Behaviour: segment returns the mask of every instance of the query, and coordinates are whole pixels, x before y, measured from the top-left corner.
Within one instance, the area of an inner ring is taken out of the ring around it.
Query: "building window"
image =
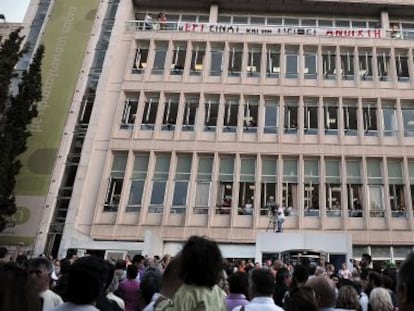
[[[354,56],[352,52],[353,51],[343,51],[340,58],[341,62],[341,75],[343,80],[354,80]]]
[[[324,79],[336,80],[336,56],[335,49],[331,48],[323,49],[322,56],[323,73]]]
[[[121,197],[122,187],[123,187],[124,177],[128,154],[126,152],[122,153],[118,153],[114,154],[114,157],[110,176],[104,204],[104,212],[117,212],[118,210]]]
[[[370,213],[370,217],[384,217],[384,206],[383,201],[384,203],[383,190],[381,168],[381,160],[377,159],[367,159],[367,166],[368,188],[368,197]]]
[[[154,130],[155,125],[158,106],[159,102],[159,98],[157,97],[151,97],[145,102],[144,109],[143,118],[141,123],[141,129],[146,130]]]
[[[255,199],[255,180],[256,162],[256,158],[241,158],[240,177],[239,189],[238,212],[239,215],[253,215],[253,212],[255,204],[254,197]]]
[[[183,128],[182,126],[183,131],[194,131],[194,126],[196,118],[198,108],[199,104],[199,99],[197,94],[197,97],[189,97],[191,96],[186,97],[185,104],[183,120],[182,125],[183,123]]]
[[[285,122],[284,126],[286,135],[287,134],[295,134],[297,133],[298,125],[298,100],[296,99],[285,100]]]
[[[404,190],[404,184],[402,172],[402,161],[396,160],[388,160],[387,166],[388,168],[389,195],[390,202],[391,212],[392,217],[406,217],[406,208]]]
[[[396,51],[396,65],[398,80],[401,81],[409,81],[410,78],[408,64],[408,59],[407,52],[401,51]]]
[[[384,136],[396,136],[398,132],[396,120],[396,112],[395,105],[392,103],[383,103],[382,106],[383,119],[384,129]]]
[[[304,71],[304,75],[305,79],[316,79],[317,77],[317,70],[318,66],[317,59],[317,51],[315,50],[305,50],[304,55],[304,64],[305,66]]]
[[[287,47],[286,50],[286,70],[285,77],[288,78],[297,78],[298,76],[298,48],[296,47]]]
[[[357,115],[358,109],[356,105],[356,103],[351,102],[347,102],[345,101],[343,106],[344,122],[344,127],[345,135],[349,136],[353,136],[357,135],[358,129],[358,119]]]
[[[171,155],[169,154],[156,154],[156,161],[152,183],[152,188],[150,204],[148,211],[150,213],[163,213],[165,202],[165,195],[166,187],[168,179],[170,165],[170,161]]]
[[[121,125],[120,129],[128,129],[133,128],[135,122],[138,104],[138,99],[134,98],[127,98],[124,105],[124,108],[122,116]]]
[[[260,215],[268,215],[268,208],[266,203],[270,197],[276,198],[277,174],[277,158],[272,158],[268,157],[262,159],[262,173],[261,198],[260,211]]]
[[[359,53],[359,71],[360,79],[363,80],[371,80],[373,79],[372,60],[372,55],[370,51],[366,51],[362,50]]]
[[[367,104],[363,104],[363,116],[364,128],[365,136],[376,136],[378,135],[377,116],[377,112],[376,103],[365,103]]]
[[[132,73],[136,73],[140,74],[144,72],[147,66],[148,51],[149,51],[148,47],[148,43],[143,43],[136,49],[135,56],[135,60],[133,65],[133,69]]]
[[[173,57],[171,66],[170,73],[176,75],[182,75],[184,70],[186,55],[186,47],[185,43],[174,43]]]
[[[246,99],[244,109],[244,118],[243,127],[244,125],[243,131],[253,133],[257,132],[258,111],[258,100],[254,99]]]
[[[173,131],[175,128],[177,120],[177,116],[179,103],[179,98],[176,96],[169,96],[165,104],[164,108],[163,121],[161,129],[167,131]]]
[[[196,188],[195,202],[194,211],[195,214],[207,214],[210,200],[210,194],[212,175],[212,170],[214,157],[210,156],[199,156],[197,175]]]
[[[267,48],[267,52],[266,59],[267,63],[266,68],[267,77],[272,78],[278,78],[280,74],[280,46],[272,46]]]
[[[249,46],[248,49],[248,65],[246,69],[247,75],[249,77],[259,77],[261,72],[261,46]]]
[[[157,45],[156,43],[154,62],[152,70],[153,75],[154,74],[164,74],[166,56],[167,54],[167,46],[169,46],[165,43],[158,43]]]
[[[304,102],[304,133],[307,135],[314,135],[318,134],[318,103],[316,99],[305,99]]]
[[[215,132],[216,131],[218,112],[219,104],[219,100],[220,99],[212,97],[214,98],[207,98],[205,105],[205,113],[204,130],[207,131],[211,131]]]
[[[219,175],[218,188],[218,192],[216,214],[227,214],[227,215],[231,213],[233,193],[233,184],[234,162],[234,157],[222,157],[220,160]]]
[[[305,159],[304,162],[304,216],[319,216],[319,161],[316,159]]]
[[[382,81],[388,81],[391,79],[390,74],[389,67],[390,69],[390,57],[388,53],[388,52],[383,51],[385,52],[378,52],[377,60],[378,72],[379,79]]]
[[[223,69],[223,67],[224,49],[222,45],[212,45],[211,49],[211,53],[210,76],[221,76]]]
[[[205,49],[205,44],[201,43],[193,43],[192,56],[191,60],[190,75],[201,75],[202,72],[204,67]]]
[[[190,177],[192,161],[192,155],[178,155],[176,172],[175,179],[173,199],[171,213],[177,213],[181,214],[185,212],[186,207],[187,203],[187,196],[188,188]]]
[[[326,181],[326,201],[327,216],[333,217],[337,217],[341,216],[342,207],[341,192],[340,169],[340,160],[332,159],[328,159],[325,161]]]
[[[236,132],[237,127],[238,113],[239,103],[238,99],[227,99],[225,103],[224,120],[223,125],[224,123],[223,132]]]
[[[231,76],[240,76],[241,72],[242,65],[243,51],[243,47],[240,45],[231,45],[229,49],[229,60],[228,75]]]
[[[283,159],[283,174],[282,197],[282,204],[287,212],[292,215],[296,212],[294,212],[298,207],[298,203],[297,199],[298,197],[297,192],[298,188],[297,165],[297,159]]]
[[[404,136],[409,137],[414,136],[414,107],[412,103],[403,103],[401,104],[403,121],[404,135]]]
[[[147,153],[145,154],[136,154],[135,157],[133,171],[131,177],[131,184],[128,202],[126,209],[126,212],[140,212],[142,205],[142,200],[145,182],[147,176],[147,172],[149,160],[149,154]]]
[[[277,133],[278,131],[279,124],[278,120],[279,112],[279,100],[277,99],[265,99],[265,106],[264,129],[264,133]]]
[[[348,206],[348,213],[349,217],[363,217],[362,200],[362,189],[361,166],[361,161],[354,159],[346,160],[347,184]]]
[[[338,131],[338,101],[336,100],[326,100],[324,103],[324,120],[325,134],[328,135],[337,135]]]

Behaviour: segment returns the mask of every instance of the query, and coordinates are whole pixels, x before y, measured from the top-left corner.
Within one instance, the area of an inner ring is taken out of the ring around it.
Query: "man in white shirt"
[[[272,297],[274,288],[274,278],[272,273],[269,269],[265,269],[254,269],[250,275],[249,290],[253,298],[250,303],[244,306],[239,306],[234,308],[233,311],[283,311],[283,309],[276,305]]]

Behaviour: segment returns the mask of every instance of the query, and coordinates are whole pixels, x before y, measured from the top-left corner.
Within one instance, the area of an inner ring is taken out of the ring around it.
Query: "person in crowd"
[[[115,276],[113,277],[117,278],[118,282],[120,282],[126,279],[126,269],[127,265],[125,260],[119,259],[115,262],[115,273],[114,271]]]
[[[60,260],[58,260],[56,259],[53,263],[53,270],[51,275],[52,283],[52,288],[54,288],[56,286],[59,279],[61,269],[60,264]]]
[[[246,215],[252,215],[253,213],[253,205],[252,200],[249,199],[244,206],[241,214]]]
[[[95,256],[88,256],[77,259],[71,266],[68,272],[67,279],[67,285],[66,289],[68,301],[52,310],[53,311],[100,311],[95,306],[99,296],[103,291],[103,289],[107,276],[105,272],[106,268],[104,260]]]
[[[162,271],[164,271],[171,260],[171,256],[169,254],[165,254],[162,258],[160,262],[162,267]]]
[[[241,306],[245,305],[249,303],[248,296],[248,277],[246,273],[237,271],[231,275],[228,280],[229,284],[229,294],[226,298],[226,306],[228,311],[230,311],[237,306]]]
[[[151,30],[152,28],[152,13],[147,13],[144,20],[144,24],[145,30]]]
[[[118,290],[120,297],[124,300],[125,304],[125,311],[136,311],[138,306],[138,291],[141,284],[136,280],[138,273],[138,268],[135,264],[127,267],[127,279],[119,283]]]
[[[327,311],[331,311],[335,310],[336,300],[335,285],[331,279],[324,275],[320,275],[309,279],[305,285],[314,289],[319,310]]]
[[[137,266],[138,270],[138,274],[136,279],[139,283],[140,282],[145,272],[146,267],[145,266],[145,257],[139,254],[138,254],[134,256],[132,260],[132,264]]]
[[[71,266],[71,263],[69,259],[65,258],[60,261],[60,269],[59,278],[53,290],[56,293],[61,297],[63,301],[67,301],[66,294],[67,280],[68,272]]]
[[[318,308],[314,290],[310,287],[302,286],[300,287],[294,287],[285,298],[284,307],[284,311],[318,311]]]
[[[38,292],[33,286],[29,286],[27,274],[25,270],[14,263],[2,263],[0,266],[0,310],[5,311],[38,311],[42,310],[41,299],[38,294]]]
[[[100,293],[97,300],[96,306],[99,310],[104,311],[120,311],[125,310],[115,301],[107,297],[108,290],[114,278],[115,267],[112,261],[106,260],[102,266],[102,274],[104,278],[103,289]]]
[[[368,309],[369,299],[367,295],[364,291],[361,279],[358,273],[359,272],[353,271],[352,282],[352,283],[358,294],[360,306],[361,306],[361,311],[368,311]]]
[[[132,264],[132,261],[129,255],[126,255],[124,259],[124,260],[126,264],[127,267],[129,265]]]
[[[292,279],[289,271],[287,268],[283,267],[284,268],[279,269],[276,276],[274,290],[273,297],[275,304],[281,307],[283,307],[283,303],[285,295],[289,288]]]
[[[160,12],[158,16],[158,21],[160,26],[160,30],[167,30],[167,18],[165,14],[166,13]]]
[[[352,277],[352,273],[346,263],[347,262],[343,262],[341,266],[341,269],[339,269],[338,274],[341,278],[346,279],[351,279]]]
[[[376,287],[370,292],[369,299],[370,310],[373,311],[392,311],[394,308],[389,292],[384,288],[380,287]]]
[[[140,311],[146,307],[146,306],[150,304],[155,293],[159,293],[160,291],[161,281],[162,275],[160,271],[154,268],[151,268],[146,271],[141,283],[140,282],[139,298],[138,303]]]
[[[243,306],[234,307],[233,311],[282,311],[284,310],[275,304],[272,297],[274,289],[274,278],[272,273],[267,269],[260,268],[262,269],[256,269],[251,272],[249,282],[249,291],[252,298],[251,302]]]
[[[374,271],[370,271],[368,274],[366,279],[367,279],[365,286],[365,291],[368,296],[370,295],[370,293],[374,288],[383,286],[382,285],[382,275],[378,272]]]
[[[278,205],[277,203],[277,214],[276,212],[277,220],[277,231],[275,232],[283,232],[283,224],[285,221],[285,209],[282,205]]]
[[[122,298],[115,294],[116,293],[118,292],[119,280],[115,272],[114,275],[114,276],[106,291],[106,297],[110,300],[114,302],[118,305],[121,310],[125,310],[125,303]]]
[[[414,294],[413,296],[414,290],[414,253],[410,253],[405,260],[400,266],[398,271],[397,282],[396,290],[399,304],[400,311],[405,311],[414,310]]]
[[[271,271],[274,276],[275,279],[278,271],[278,270],[284,267],[284,264],[282,260],[278,259],[277,259],[275,260],[274,260],[271,270]]]
[[[328,262],[325,266],[325,269],[326,273],[329,277],[333,274],[335,274],[335,266],[333,264],[329,263]]]
[[[352,285],[345,285],[340,287],[336,303],[336,310],[339,311],[360,311],[361,307],[359,301],[358,293]]]
[[[225,296],[224,291],[217,285],[220,280],[223,258],[216,242],[200,236],[191,236],[183,247],[180,257],[180,270],[179,277],[184,282],[175,294],[170,306],[164,310],[178,310],[182,311],[197,310],[207,310],[226,311]]]
[[[275,196],[269,196],[265,206],[265,208],[262,212],[261,215],[268,215],[269,217],[274,215],[274,214],[277,210],[276,203],[274,197]]]
[[[293,288],[297,287],[301,287],[305,285],[306,281],[308,280],[309,274],[307,267],[301,264],[297,264],[294,268],[292,279],[291,287]]]
[[[42,310],[47,311],[64,303],[61,297],[50,289],[51,277],[53,270],[53,266],[51,261],[45,257],[38,257],[30,260],[28,264],[27,271],[29,278],[29,282],[36,290],[43,301],[43,306]]]

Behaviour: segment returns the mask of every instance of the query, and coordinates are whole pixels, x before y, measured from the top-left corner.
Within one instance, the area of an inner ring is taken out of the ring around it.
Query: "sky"
[[[29,4],[30,0],[0,0],[0,14],[3,14],[5,17],[7,22],[22,22]]]

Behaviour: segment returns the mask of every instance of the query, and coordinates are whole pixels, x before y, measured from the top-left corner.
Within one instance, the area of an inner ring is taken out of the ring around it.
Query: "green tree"
[[[22,73],[17,93],[11,95],[10,88],[11,82],[14,76],[14,68],[17,62],[24,52],[21,48],[22,39],[17,31],[12,33],[0,48],[0,161],[0,231],[5,229],[7,222],[7,217],[16,213],[16,207],[14,191],[16,183],[16,177],[21,167],[21,162],[17,157],[26,150],[27,144],[27,138],[31,135],[28,128],[33,118],[37,116],[37,110],[36,103],[40,101],[42,97],[41,90],[41,63],[44,52],[44,46],[39,46],[28,69]],[[2,70],[3,67],[6,71]]]

